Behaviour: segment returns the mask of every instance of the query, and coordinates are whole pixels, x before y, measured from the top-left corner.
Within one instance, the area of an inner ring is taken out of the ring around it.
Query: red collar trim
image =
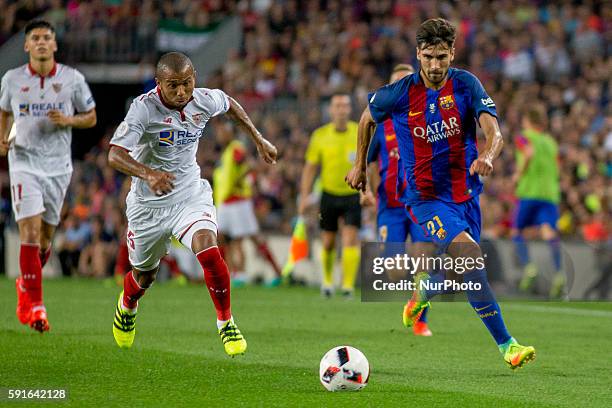
[[[182,113],[183,110],[187,105],[190,102],[194,99],[193,94],[191,97],[182,109],[179,109],[171,106],[167,104],[165,100],[163,98],[159,86],[157,86],[156,89],[157,94],[161,102],[165,107],[169,109],[178,111]]]
[[[28,69],[31,75],[36,76],[36,75],[44,78],[45,77],[49,77],[54,76],[57,72],[57,64],[58,63],[54,62],[53,66],[50,72],[45,76],[41,75],[32,67],[31,63],[28,63]]]
[[[156,87],[156,91],[159,98],[161,102],[165,107],[169,109],[176,110],[175,108],[170,106],[167,104],[162,96],[161,91],[159,87],[160,86]]]

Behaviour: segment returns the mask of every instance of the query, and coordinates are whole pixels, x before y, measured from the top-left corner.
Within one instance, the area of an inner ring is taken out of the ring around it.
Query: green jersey
[[[516,190],[516,196],[520,199],[529,199],[542,200],[558,204],[560,200],[559,171],[558,156],[558,144],[549,134],[532,130],[524,130],[523,134],[517,137],[516,144],[517,144],[516,157],[517,167],[522,167],[526,158],[524,152],[527,148],[531,148],[532,154],[527,165],[522,174],[518,182]]]

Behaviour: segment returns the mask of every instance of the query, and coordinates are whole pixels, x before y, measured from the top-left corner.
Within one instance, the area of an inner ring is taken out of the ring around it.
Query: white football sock
[[[234,320],[233,322],[233,316],[228,320],[217,320],[217,327],[219,331],[228,321],[232,321],[233,324]]]

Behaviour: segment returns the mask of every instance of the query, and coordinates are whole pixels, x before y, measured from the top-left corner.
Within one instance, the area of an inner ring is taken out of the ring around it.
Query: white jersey
[[[74,68],[61,64],[56,64],[48,75],[44,77],[37,74],[28,63],[8,71],[2,78],[0,89],[0,110],[12,112],[16,130],[16,136],[8,156],[10,170],[27,172],[41,176],[56,176],[72,173],[71,152],[72,128],[55,126],[47,117],[47,113],[52,110],[58,110],[68,117],[76,112],[85,112],[95,108],[95,102],[83,75]]]
[[[201,187],[200,178],[200,169],[196,161],[196,154],[199,140],[206,124],[212,117],[225,113],[229,108],[229,99],[222,90],[217,89],[195,88],[190,102],[180,111],[166,106],[160,97],[159,90],[154,90],[140,96],[134,100],[124,120],[117,128],[110,143],[128,150],[135,160],[153,169],[171,173],[176,177],[173,182],[174,188],[170,193],[160,197],[155,195],[144,180],[133,176],[128,202],[135,202],[145,206],[157,208],[166,207],[185,200],[199,192]]]

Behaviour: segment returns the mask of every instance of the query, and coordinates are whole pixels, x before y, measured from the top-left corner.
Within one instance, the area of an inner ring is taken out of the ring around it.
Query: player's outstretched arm
[[[348,185],[357,190],[361,191],[365,191],[366,187],[366,167],[367,151],[376,127],[376,123],[373,118],[368,107],[366,107],[361,116],[358,128],[358,135],[356,160],[354,166],[347,175],[345,179]]]
[[[256,128],[247,114],[238,102],[233,98],[228,96],[230,102],[230,106],[227,113],[230,117],[243,131],[249,135],[255,144],[261,158],[266,162],[270,164],[276,164],[277,150],[275,146],[263,137],[259,131]]]
[[[150,188],[156,195],[160,196],[170,193],[174,187],[173,182],[175,178],[173,174],[161,171],[155,170],[139,162],[132,158],[127,150],[118,146],[111,146],[108,157],[108,162],[111,167],[129,176],[141,178],[146,181]]]
[[[484,150],[474,162],[470,165],[470,176],[476,173],[483,176],[487,176],[491,174],[493,170],[493,160],[497,158],[501,152],[504,143],[497,119],[492,115],[484,111],[479,118],[479,122],[484,133],[486,141],[486,145]]]
[[[95,108],[91,109],[91,110],[70,116],[64,115],[61,111],[57,110],[53,110],[49,111],[47,115],[50,121],[57,126],[64,127],[69,127],[78,129],[82,129],[91,128],[95,126],[97,122],[97,117]]]
[[[12,124],[12,113],[4,110],[0,110],[0,156],[4,156],[8,153],[9,145],[8,139],[10,131]]]

